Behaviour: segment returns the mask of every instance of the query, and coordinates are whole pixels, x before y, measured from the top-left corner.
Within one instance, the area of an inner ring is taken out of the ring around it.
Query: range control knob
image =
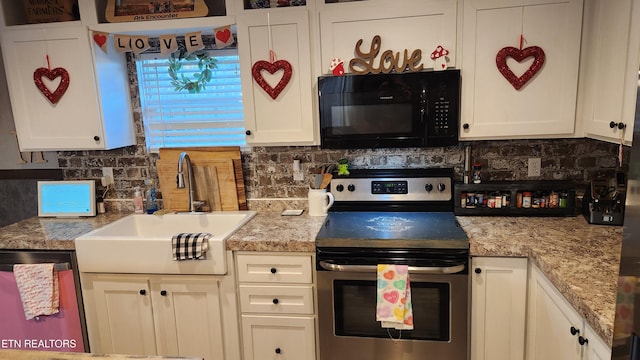
[[[348,191],[352,192],[355,191],[355,185],[351,184],[350,183],[347,187]]]
[[[338,184],[336,187],[336,191],[340,192],[344,191],[344,186],[342,184]]]
[[[439,183],[437,187],[438,191],[442,192],[443,191],[444,191],[446,187],[444,183]]]
[[[425,185],[425,189],[427,192],[431,192],[433,189],[433,185],[429,183]]]

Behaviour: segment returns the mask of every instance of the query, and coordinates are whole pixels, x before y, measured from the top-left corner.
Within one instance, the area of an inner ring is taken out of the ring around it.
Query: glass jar
[[[532,204],[532,196],[531,192],[523,192],[522,197],[522,207],[525,208],[531,208]]]

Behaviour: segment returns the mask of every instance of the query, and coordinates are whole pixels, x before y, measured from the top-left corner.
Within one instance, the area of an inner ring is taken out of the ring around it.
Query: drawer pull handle
[[[160,293],[161,296],[165,296],[167,295],[167,291],[165,290],[161,290]]]
[[[578,341],[581,346],[585,346],[583,345],[588,344],[588,339],[581,336],[579,336]]]
[[[276,348],[275,351],[276,354],[280,354],[282,352],[280,348]]]
[[[141,289],[140,291],[139,289],[139,294],[144,296],[145,294],[146,296],[146,291],[145,289]]]
[[[279,302],[280,301],[276,298],[273,299],[273,304],[276,304],[276,306]]]
[[[275,267],[272,267],[270,270],[271,273],[274,274],[278,271],[277,270]]]

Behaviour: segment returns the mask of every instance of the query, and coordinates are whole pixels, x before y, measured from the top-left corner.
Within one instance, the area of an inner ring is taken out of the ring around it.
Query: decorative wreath
[[[213,69],[217,68],[217,59],[214,58],[201,51],[188,54],[183,47],[179,51],[172,53],[169,59],[169,63],[168,72],[171,78],[171,84],[175,87],[174,91],[178,92],[184,90],[190,93],[199,93],[211,81]],[[197,59],[199,72],[194,73],[191,79],[180,72],[185,61],[195,61]]]

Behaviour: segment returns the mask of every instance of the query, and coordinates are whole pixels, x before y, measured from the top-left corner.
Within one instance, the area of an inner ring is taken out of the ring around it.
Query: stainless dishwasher
[[[0,349],[12,349],[75,352],[89,352],[88,343],[76,256],[74,251],[40,251],[18,250],[0,250],[0,325]],[[36,264],[39,263],[53,263],[59,280],[60,299],[59,312],[53,315],[45,316],[40,316],[30,320],[26,320],[13,270],[14,264]]]

